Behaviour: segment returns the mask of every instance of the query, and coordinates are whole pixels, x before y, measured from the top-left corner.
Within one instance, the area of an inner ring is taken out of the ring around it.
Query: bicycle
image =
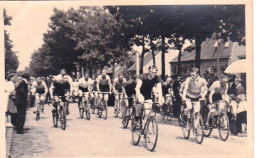
[[[131,120],[133,115],[132,116],[133,112],[133,109],[136,104],[136,99],[133,95],[133,97],[129,97],[126,99],[132,99],[132,108],[131,108],[124,106],[123,109],[123,118],[122,125],[123,123],[123,128],[127,128],[130,120]]]
[[[194,136],[195,134],[195,139],[198,144],[201,144],[203,142],[204,136],[204,126],[202,117],[199,112],[195,112],[194,109],[194,103],[196,102],[191,102],[192,104],[192,108],[188,115],[190,115],[189,119],[187,119],[187,123],[184,122],[183,119],[184,121],[183,111],[184,109],[182,110],[181,115],[182,119],[181,117],[182,123],[181,122],[182,128],[182,132],[185,139],[188,139],[190,135],[190,131],[192,128],[193,134]]]
[[[87,121],[88,120],[90,120],[90,111],[89,104],[90,98],[86,99],[85,95],[89,95],[89,92],[83,92],[83,96],[81,97],[81,101],[79,103],[79,111],[81,119],[83,119],[84,115],[84,113],[85,113]]]
[[[119,117],[118,116],[121,112],[121,117],[120,117],[122,120],[123,116],[123,107],[125,106],[124,103],[123,97],[123,93],[117,93],[118,97],[117,106],[116,104],[117,109],[116,107],[117,111],[115,111],[115,117]]]
[[[141,136],[143,135],[145,140],[146,146],[149,151],[154,151],[155,148],[157,144],[158,138],[158,125],[155,117],[155,113],[151,111],[148,113],[146,121],[143,127],[143,120],[145,116],[143,113],[144,113],[144,104],[141,104],[141,113],[140,111],[139,117],[136,117],[136,110],[132,111],[134,112],[132,116],[135,116],[135,117],[132,118],[132,130],[131,128],[132,134],[132,141],[134,145],[138,145],[140,141]],[[138,105],[135,106],[140,106],[140,104]],[[150,114],[153,113],[153,115]]]
[[[211,133],[214,128],[218,128],[219,134],[220,137],[222,141],[226,141],[228,139],[229,135],[230,128],[229,124],[229,120],[227,115],[225,111],[221,111],[219,107],[222,105],[225,107],[225,101],[221,100],[213,104],[216,106],[212,107],[216,109],[216,112],[214,116],[213,114],[209,121],[209,129],[204,129],[204,135],[207,137],[209,137]]]
[[[58,105],[54,106],[56,108],[52,111],[53,121],[54,127],[57,127],[58,126],[58,122],[60,121],[61,127],[61,129],[65,130],[66,128],[66,120],[67,106],[68,96],[56,96],[53,101],[53,102],[57,104]],[[63,102],[61,101],[66,100]],[[62,102],[63,104],[60,103]]]
[[[165,118],[169,121],[172,121],[170,120],[174,117],[173,112],[173,105],[171,104],[172,102],[173,99],[174,101],[174,97],[171,95],[166,95],[165,100],[167,100],[167,98],[172,98],[172,100],[166,104],[165,104],[162,106],[161,115],[163,118],[164,120]]]
[[[36,110],[35,114],[36,112],[36,120],[37,122],[40,118],[40,112],[43,112],[43,108],[44,104],[43,106],[44,102],[40,100],[40,98],[42,95],[38,93],[35,94],[36,99],[35,100]]]
[[[90,108],[92,112],[92,114],[95,114],[96,106],[97,108],[97,99],[96,92],[98,91],[92,91],[92,92],[94,96],[94,98],[91,98],[90,101]]]
[[[108,111],[107,106],[107,102],[104,98],[104,94],[110,94],[110,92],[98,92],[98,94],[103,94],[102,100],[100,100],[100,105],[98,107],[98,115],[100,119],[102,116],[103,119],[107,119],[107,115]]]

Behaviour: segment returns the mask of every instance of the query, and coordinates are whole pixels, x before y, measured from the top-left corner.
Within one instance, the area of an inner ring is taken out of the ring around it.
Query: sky
[[[69,3],[45,2],[17,2],[13,3],[9,2],[4,4],[4,7],[7,11],[7,15],[12,17],[11,26],[4,27],[10,35],[10,39],[12,40],[14,45],[13,50],[17,52],[18,59],[20,63],[18,70],[23,70],[27,66],[29,66],[31,56],[34,51],[41,47],[43,43],[43,34],[47,32],[49,21],[50,23],[50,18],[53,14],[54,6],[58,9],[67,10],[72,7],[76,9],[83,3],[75,3],[77,4],[72,3],[68,4]]]

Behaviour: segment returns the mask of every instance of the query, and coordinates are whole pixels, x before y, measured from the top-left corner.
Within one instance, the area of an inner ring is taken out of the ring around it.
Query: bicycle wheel
[[[182,113],[180,116],[179,123],[182,128],[182,132],[185,139],[188,139],[190,135],[190,126],[189,128],[186,122],[184,122],[184,117],[183,119],[184,115]],[[188,119],[187,122],[189,121]]]
[[[61,129],[65,130],[66,128],[66,107],[61,107],[60,110],[60,115]]]
[[[100,119],[102,116],[103,106],[103,102],[101,101],[99,106],[98,109],[98,115]]]
[[[36,120],[37,122],[40,118],[40,112],[39,105],[37,105],[36,112]]]
[[[167,109],[167,114],[166,117],[167,115],[167,120],[170,121],[172,121],[170,120],[174,117],[173,116],[171,105],[168,105],[168,109],[167,107],[168,111]]]
[[[91,107],[92,114],[95,114],[95,106],[93,98],[90,103],[91,103],[90,107]]]
[[[203,140],[204,136],[204,127],[203,120],[200,114],[198,113],[196,113],[194,117],[194,120],[193,125],[196,142],[199,144],[201,144]]]
[[[58,114],[58,113],[57,109],[56,109],[52,111],[53,121],[54,128],[55,127],[57,127],[58,123],[58,117],[59,119]]]
[[[129,113],[130,113],[130,109],[125,107],[125,110],[123,118],[123,128],[127,128],[128,126],[131,115]],[[128,116],[127,114],[128,113]]]
[[[120,117],[122,120],[125,114],[123,113],[127,111],[125,111],[126,109],[124,108],[126,108],[122,99],[120,102],[120,107],[119,107],[120,109],[119,114],[120,112]]]
[[[212,124],[212,128],[211,126],[209,129],[205,129],[204,127],[204,135],[205,137],[209,137],[213,129],[212,130],[213,126]],[[211,120],[210,118],[209,123],[213,124],[212,123],[212,118]]]
[[[151,116],[146,120],[148,121],[146,127],[146,137],[145,141],[148,149],[149,151],[153,151],[155,149],[158,139],[158,125],[156,120],[155,117]]]
[[[83,103],[81,100],[79,107],[79,110],[80,118],[83,119],[84,112],[84,108]]]
[[[134,113],[132,120],[132,131],[131,129],[132,133],[132,142],[134,145],[138,145],[139,144],[142,132],[142,116],[141,114],[138,118],[134,117],[136,116]]]
[[[102,117],[103,119],[107,119],[107,112],[108,114],[107,107],[107,102],[103,100],[103,106],[102,113]]]
[[[86,119],[89,120],[90,120],[90,109],[88,105],[87,105],[85,109]]]
[[[229,121],[227,116],[226,113],[221,113],[218,120],[218,128],[220,137],[222,141],[226,141],[228,139],[229,135],[230,126],[229,125]]]

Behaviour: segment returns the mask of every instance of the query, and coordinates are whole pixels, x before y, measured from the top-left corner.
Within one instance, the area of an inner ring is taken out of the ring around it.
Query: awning
[[[226,68],[225,73],[233,74],[234,73],[245,73],[247,72],[248,64],[247,66],[248,62],[245,60],[247,59],[241,59],[243,60],[238,60],[232,63]]]

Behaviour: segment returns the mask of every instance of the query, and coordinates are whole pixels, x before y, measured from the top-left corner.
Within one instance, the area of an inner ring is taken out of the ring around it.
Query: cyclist
[[[152,108],[152,93],[153,87],[156,87],[156,90],[155,90],[158,94],[158,99],[159,105],[162,105],[163,101],[162,92],[161,79],[158,75],[157,77],[157,72],[158,70],[156,66],[151,66],[153,67],[149,67],[149,73],[145,74],[142,74],[138,77],[137,82],[136,89],[135,87],[138,102],[140,103],[144,103],[145,116],[147,116],[151,110]],[[136,115],[138,118],[139,114],[139,108],[137,108]]]
[[[205,79],[199,76],[199,69],[197,68],[192,68],[191,75],[191,77],[188,77],[185,82],[185,86],[183,92],[183,101],[185,101],[187,107],[183,110],[184,118],[185,123],[189,117],[188,114],[192,109],[192,101],[194,104],[194,111],[195,113],[200,111],[200,99],[204,100],[208,90],[207,83]]]
[[[119,73],[118,76],[118,78],[115,78],[113,84],[113,91],[115,95],[114,110],[115,113],[117,113],[118,107],[117,108],[118,102],[119,101],[117,100],[122,99],[123,95],[122,94],[120,99],[119,97],[119,93],[122,93],[124,84],[126,83],[126,79],[124,78],[122,73]]]
[[[128,80],[124,86],[123,89],[124,96],[128,99],[125,100],[125,104],[127,108],[131,108],[133,105],[133,98],[136,93],[135,90],[136,85],[137,81],[136,78],[137,78],[136,74],[133,78],[133,79]],[[126,115],[128,115],[127,113]]]
[[[172,81],[171,77],[168,77],[166,80],[166,82],[163,82],[162,89],[163,96],[165,97],[165,104],[168,105],[172,105],[172,97],[169,96],[173,96],[172,85]]]
[[[47,95],[48,89],[46,83],[43,81],[41,77],[37,77],[36,82],[35,80],[32,84],[31,91],[33,96],[34,94],[36,98],[35,97],[36,104],[34,112],[34,114],[37,110],[37,108],[38,104],[42,104],[42,113],[44,110],[44,105],[43,107],[46,97],[46,93]],[[37,95],[38,94],[40,95]]]
[[[94,98],[94,94],[92,93],[94,81],[90,78],[88,72],[86,72],[84,77],[81,78],[81,80],[80,78],[78,83],[79,89],[79,100],[82,101],[83,94],[86,100],[87,101],[90,95],[90,98]],[[78,104],[80,107],[80,102]]]
[[[78,79],[74,79],[74,81],[72,83],[72,93],[73,97],[72,95],[73,99],[73,102],[75,102],[75,97],[76,99],[79,95],[79,84]]]
[[[209,119],[213,116],[211,115],[216,114],[217,110],[216,112],[215,105],[212,103],[215,103],[221,100],[223,100],[229,102],[229,98],[227,94],[228,88],[228,77],[226,76],[222,76],[221,79],[214,82],[213,83],[209,89],[210,92],[209,97],[209,102],[210,104],[208,105],[209,111],[206,122],[205,127],[207,130],[209,127]],[[222,111],[224,107],[219,107],[220,109],[218,110]]]
[[[65,94],[69,94],[70,97],[72,94],[72,87],[71,89],[72,84],[72,80],[70,76],[68,75],[67,74],[65,69],[61,69],[63,70],[60,70],[60,74],[58,75],[53,78],[53,82],[50,88],[50,95],[53,100],[54,98],[52,97],[57,96],[61,96],[62,102],[66,102]],[[67,116],[69,113],[69,105],[67,101]],[[56,104],[57,103],[53,104],[53,105],[56,110]]]
[[[97,82],[97,88],[98,92],[107,92],[111,93],[112,88],[111,81],[110,77],[107,74],[106,70],[102,70],[102,74],[98,76],[96,80]],[[103,94],[99,94],[98,104],[99,106],[103,97]],[[108,101],[108,94],[105,94],[104,97],[105,100]]]

